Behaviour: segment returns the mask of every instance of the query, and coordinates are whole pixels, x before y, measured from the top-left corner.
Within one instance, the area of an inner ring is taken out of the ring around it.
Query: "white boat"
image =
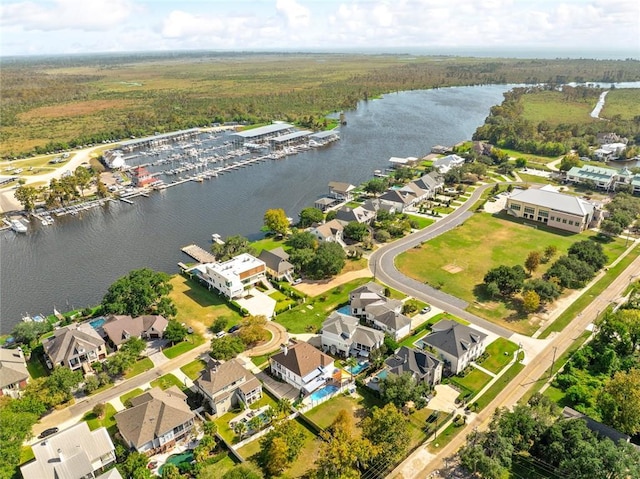
[[[23,223],[18,220],[12,220],[10,221],[11,227],[11,229],[17,233],[21,233],[22,234],[27,233],[28,229]]]

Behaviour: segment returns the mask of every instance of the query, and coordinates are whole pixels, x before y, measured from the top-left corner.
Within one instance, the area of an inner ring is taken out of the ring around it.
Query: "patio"
[[[248,409],[244,411],[229,421],[229,425],[232,430],[238,422],[243,422],[248,423],[252,418],[260,416],[262,414],[270,408],[270,406],[263,406],[256,410]]]

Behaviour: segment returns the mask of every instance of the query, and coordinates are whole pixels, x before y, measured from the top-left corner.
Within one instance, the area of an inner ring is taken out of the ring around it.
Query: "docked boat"
[[[17,220],[12,220],[11,219],[10,224],[11,229],[17,233],[21,233],[22,234],[27,233],[28,229],[26,225],[24,225],[21,221]]]

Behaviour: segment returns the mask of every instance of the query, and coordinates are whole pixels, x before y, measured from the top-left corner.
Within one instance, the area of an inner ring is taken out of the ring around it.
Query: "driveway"
[[[255,316],[262,315],[268,318],[272,318],[277,302],[277,301],[253,287],[244,298],[236,300],[240,306],[248,311],[250,315]]]
[[[265,327],[271,334],[271,339],[265,343],[257,345],[257,346],[249,350],[245,351],[245,354],[250,357],[260,356],[274,351],[280,347],[280,345],[288,343],[289,337],[287,331],[282,325],[272,321],[268,321]]]

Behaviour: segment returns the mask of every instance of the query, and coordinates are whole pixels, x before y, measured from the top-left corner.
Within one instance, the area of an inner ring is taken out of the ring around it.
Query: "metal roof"
[[[539,189],[529,189],[525,190],[515,190],[512,194],[509,199],[536,205],[540,207],[544,207],[556,211],[582,216],[593,212],[594,206],[590,203],[575,196]]]
[[[286,123],[278,123],[276,124],[272,124],[261,127],[256,128],[245,131],[237,132],[233,135],[235,136],[247,139],[248,138],[253,138],[268,134],[274,133],[292,128],[294,127],[290,124]]]
[[[311,134],[310,137],[316,139],[322,139],[330,137],[337,135],[339,135],[339,130],[335,129],[332,130],[322,131],[314,133]]]
[[[282,142],[287,141],[298,138],[303,137],[309,136],[312,132],[307,130],[302,130],[304,131],[298,131],[288,134],[282,135],[272,139],[273,142]]]
[[[142,138],[129,140],[119,143],[119,147],[128,146],[145,142],[176,137],[184,134],[199,133],[201,129],[197,128],[192,128],[190,129],[177,131],[161,134],[156,135]]]

